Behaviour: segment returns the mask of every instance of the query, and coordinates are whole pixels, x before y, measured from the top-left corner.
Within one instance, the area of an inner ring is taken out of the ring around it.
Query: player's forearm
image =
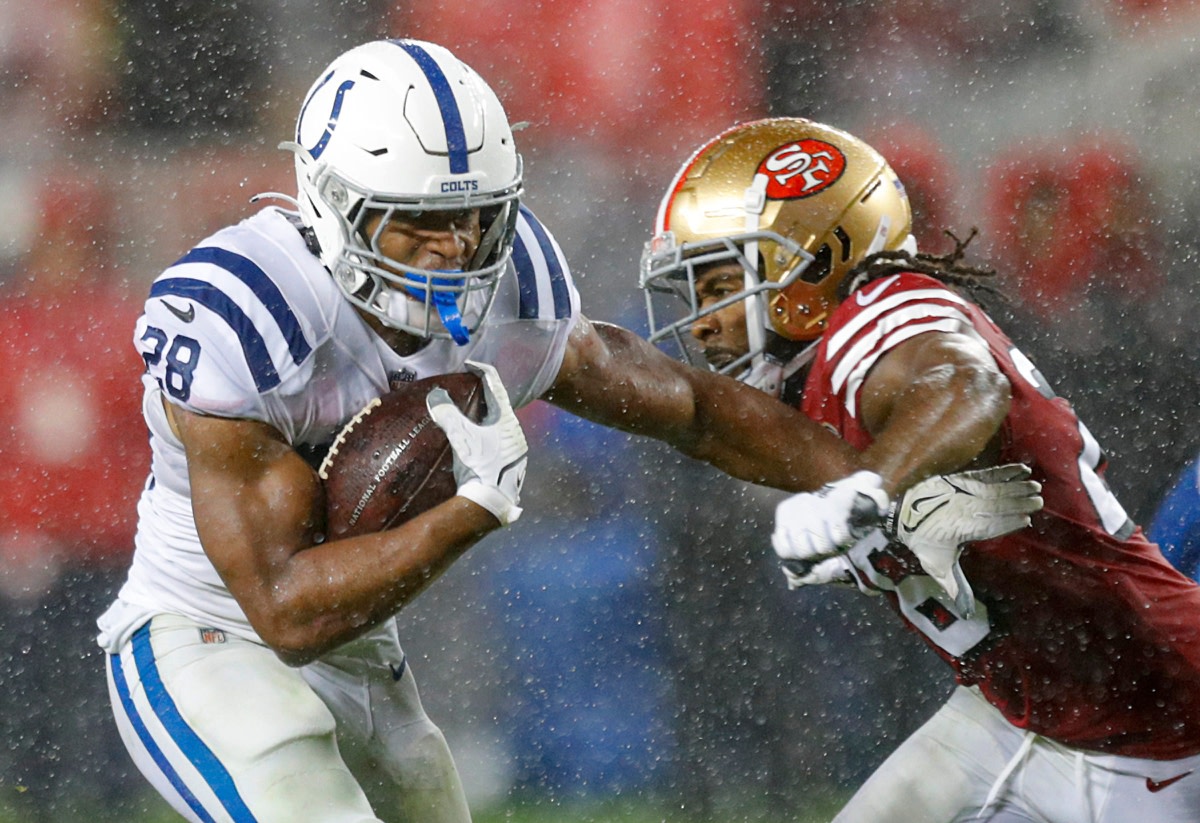
[[[630,331],[604,323],[588,323],[575,332],[563,371],[547,400],[587,419],[631,433],[652,437],[741,479],[792,491],[812,490],[857,468],[860,457],[846,444],[795,409],[762,392],[715,373],[692,368],[670,358]]]
[[[314,546],[294,554],[277,574],[257,582],[253,608],[246,611],[256,632],[287,663],[300,666],[357,637],[399,611],[438,578],[459,556],[499,525],[495,517],[471,501],[456,496],[403,525],[389,531]]]
[[[693,430],[696,440],[688,449],[689,453],[740,479],[792,492],[811,491],[860,469],[863,457],[845,442],[797,410],[756,389],[711,373],[695,372],[691,379],[695,408]]]
[[[841,439],[795,408],[758,389],[707,370],[690,367],[663,354],[641,338],[621,330],[607,329],[606,339],[613,356],[625,369],[637,373],[640,384],[649,387],[646,396],[628,402],[630,407],[643,413],[629,415],[635,432],[663,440],[688,455],[708,463],[736,478],[792,492],[810,491],[859,469],[863,457]]]

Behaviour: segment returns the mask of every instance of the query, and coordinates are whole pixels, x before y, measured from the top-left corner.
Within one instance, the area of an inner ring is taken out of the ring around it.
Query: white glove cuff
[[[524,510],[514,503],[496,487],[488,485],[477,479],[471,479],[457,488],[457,495],[468,499],[486,509],[498,519],[502,525],[509,525],[518,519]]]

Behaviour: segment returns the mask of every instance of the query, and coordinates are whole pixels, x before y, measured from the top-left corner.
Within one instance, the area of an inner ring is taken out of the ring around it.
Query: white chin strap
[[[777,398],[781,395],[784,379],[782,365],[769,361],[760,355],[754,358],[752,367],[739,377],[740,382],[757,389]]]
[[[738,379],[745,384],[758,389],[776,398],[781,397],[784,384],[798,371],[814,360],[817,349],[816,340],[785,364],[770,360],[760,355],[754,359],[752,367],[742,374]]]

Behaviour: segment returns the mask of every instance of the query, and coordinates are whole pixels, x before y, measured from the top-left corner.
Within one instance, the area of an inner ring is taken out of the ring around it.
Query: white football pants
[[[269,823],[366,823],[410,821],[437,823],[468,823],[470,817],[459,777],[442,734],[425,714],[392,624],[300,669],[287,667],[265,646],[205,627],[183,617],[161,614],[137,631],[108,665],[110,695],[119,731],[138,768],[181,816],[195,823],[226,821]]]
[[[1200,756],[1170,761],[1145,760],[1086,752],[1061,745],[1013,726],[973,688],[959,687],[933,717],[897,748],[851,799],[833,823],[1019,823],[1195,823],[1200,820]]]

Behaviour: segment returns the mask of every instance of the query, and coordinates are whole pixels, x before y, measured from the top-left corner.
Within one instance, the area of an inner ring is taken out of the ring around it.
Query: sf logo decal
[[[811,196],[829,187],[842,175],[846,166],[846,158],[839,148],[825,141],[814,139],[804,139],[776,148],[759,164],[758,173],[767,177],[766,197],[773,199],[796,199]]]

